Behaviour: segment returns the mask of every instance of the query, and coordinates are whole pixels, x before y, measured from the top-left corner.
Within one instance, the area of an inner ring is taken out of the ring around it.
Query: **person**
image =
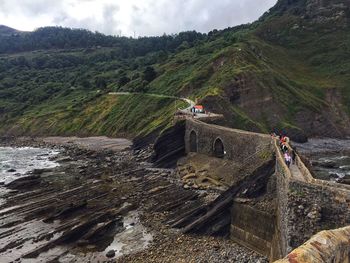
[[[284,136],[282,135],[279,136],[280,140],[280,144],[282,145],[284,141]]]
[[[289,169],[291,162],[292,159],[287,150],[284,155],[286,165],[287,165]]]
[[[290,142],[290,138],[286,136],[284,136],[284,140],[288,145]]]
[[[273,139],[276,138],[277,138],[277,136],[275,132],[271,132],[270,134]]]
[[[288,151],[288,147],[287,147],[286,143],[282,142],[280,146],[283,153],[283,154],[287,152]]]

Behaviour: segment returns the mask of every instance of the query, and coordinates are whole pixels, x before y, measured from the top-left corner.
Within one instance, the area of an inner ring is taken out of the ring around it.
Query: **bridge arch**
[[[225,154],[224,144],[221,138],[216,138],[213,145],[213,152],[215,157],[220,158],[224,158]]]
[[[197,134],[193,129],[190,134],[190,152],[197,152],[198,150],[198,138]]]

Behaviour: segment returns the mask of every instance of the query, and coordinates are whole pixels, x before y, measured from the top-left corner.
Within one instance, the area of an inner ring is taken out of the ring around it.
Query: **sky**
[[[42,26],[58,26],[76,28],[83,28],[111,35],[136,36],[151,36],[176,33],[183,31],[194,30],[206,33],[214,29],[222,29],[254,21],[275,4],[278,0],[0,0],[0,24],[12,27],[19,30],[30,31]]]

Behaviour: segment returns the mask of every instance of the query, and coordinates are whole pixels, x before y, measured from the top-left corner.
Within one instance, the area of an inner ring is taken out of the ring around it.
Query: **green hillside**
[[[57,28],[48,28],[18,36],[12,35],[0,36],[0,109],[1,133],[12,134],[64,134],[126,136],[145,135],[153,131],[159,131],[172,124],[172,115],[177,107],[186,106],[174,99],[150,96],[146,93],[159,94],[197,99],[211,110],[225,115],[226,125],[243,129],[266,132],[274,128],[283,128],[293,136],[328,136],[337,137],[350,135],[350,55],[350,34],[349,30],[350,4],[344,0],[330,0],[321,2],[312,0],[280,1],[254,24],[202,34],[194,32],[185,32],[178,35],[136,39],[110,37],[85,31]],[[111,91],[141,92],[146,94],[113,96],[107,94]],[[86,41],[80,42],[74,39],[83,36]],[[17,38],[15,46],[8,45]]]

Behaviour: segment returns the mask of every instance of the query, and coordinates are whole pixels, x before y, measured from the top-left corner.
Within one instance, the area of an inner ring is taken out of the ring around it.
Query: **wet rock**
[[[42,169],[35,169],[30,173],[33,175],[40,175],[46,172],[50,172],[53,170],[51,169],[44,168]]]
[[[346,184],[350,185],[350,179],[341,179],[340,178],[339,183]]]
[[[115,251],[113,250],[111,250],[106,253],[106,257],[111,258],[115,256]]]
[[[24,188],[32,186],[40,183],[41,179],[39,175],[29,175],[31,176],[27,176],[20,178],[19,178],[7,184],[6,183],[6,187],[13,189],[20,188]]]
[[[72,161],[72,158],[70,157],[60,157],[62,158],[58,158],[54,161],[61,162],[67,162]]]
[[[327,161],[325,162],[319,163],[320,166],[326,168],[336,168],[337,166],[337,164],[335,162],[331,161]]]

